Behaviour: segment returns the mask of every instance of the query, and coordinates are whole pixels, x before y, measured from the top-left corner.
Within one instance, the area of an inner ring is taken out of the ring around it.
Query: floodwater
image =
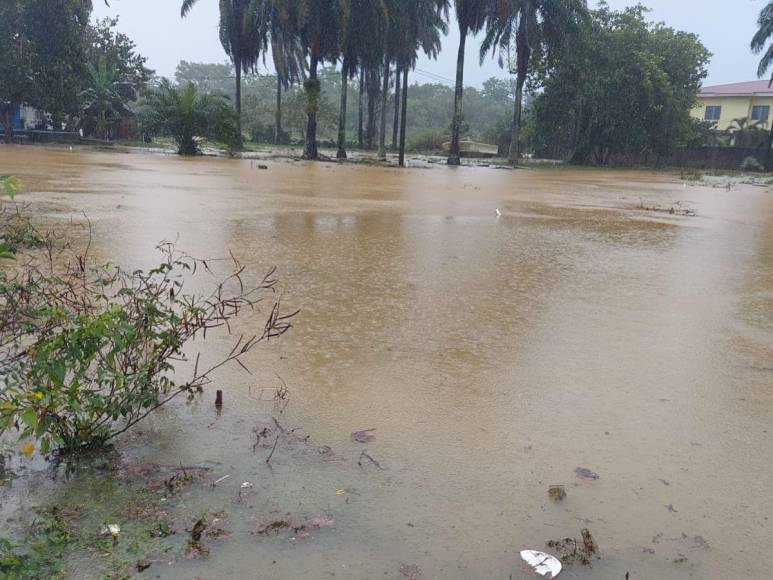
[[[253,283],[271,266],[277,266],[287,308],[302,308],[291,333],[248,356],[254,377],[234,368],[217,375],[215,387],[226,390],[223,413],[216,416],[210,391],[195,405],[170,407],[120,443],[119,450],[150,462],[216,465],[214,476],[231,475],[222,485],[191,489],[182,508],[226,512],[229,536],[204,559],[156,565],[149,571],[164,578],[401,578],[400,565],[417,565],[423,578],[531,578],[520,565],[520,549],[544,549],[546,540],[593,531],[603,556],[591,568],[571,567],[561,577],[597,579],[716,579],[773,577],[773,252],[773,192],[760,184],[685,183],[668,173],[555,169],[511,171],[468,167],[397,169],[273,160],[265,171],[249,160],[187,159],[161,155],[14,148],[0,150],[0,173],[19,174],[28,189],[23,197],[44,220],[64,224],[86,212],[93,226],[92,248],[98,256],[133,268],[153,266],[157,241],[178,237],[180,248],[202,257],[227,257],[229,249],[247,265]],[[333,516],[337,524],[301,541],[255,534],[258,526],[284,513]],[[267,468],[267,448],[253,452],[253,428],[272,416],[310,436],[310,445],[278,450]],[[283,414],[257,390],[276,388],[279,375],[289,385],[290,400]],[[698,213],[693,217],[641,210],[637,205],[670,207],[678,202]],[[18,481],[2,500],[23,507],[35,503],[42,484],[11,500]],[[547,498],[549,485],[564,484],[568,498],[558,505]],[[351,432],[376,428],[374,442],[354,444]],[[260,328],[260,314],[239,320],[239,332]],[[236,500],[242,480],[256,484],[248,498]],[[356,461],[363,447],[382,467]],[[599,474],[595,481],[576,476],[578,466]],[[227,343],[222,336],[211,343],[216,350]]]

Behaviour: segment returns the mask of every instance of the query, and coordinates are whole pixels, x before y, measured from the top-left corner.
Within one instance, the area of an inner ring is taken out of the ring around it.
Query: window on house
[[[708,121],[719,121],[721,116],[722,108],[721,106],[707,106],[705,112],[704,119]]]
[[[769,117],[770,110],[770,106],[752,106],[752,112],[751,117],[753,121],[757,121],[763,123],[767,122]]]

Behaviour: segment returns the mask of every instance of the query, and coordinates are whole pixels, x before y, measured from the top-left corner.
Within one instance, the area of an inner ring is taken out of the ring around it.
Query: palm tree
[[[483,27],[490,11],[489,6],[494,0],[454,0],[455,11],[460,35],[460,40],[457,59],[455,94],[455,101],[450,150],[448,160],[448,165],[460,165],[460,136],[463,114],[463,90],[466,41],[468,34],[477,34]]]
[[[303,155],[305,159],[318,159],[318,153],[316,140],[317,130],[317,115],[321,90],[321,84],[318,78],[318,68],[320,63],[326,61],[335,62],[340,54],[340,42],[343,25],[346,19],[350,0],[298,0],[298,21],[297,32],[302,46],[308,57],[308,77],[304,83],[306,98],[307,127]]]
[[[393,119],[393,127],[391,147],[391,151],[396,151],[398,147],[399,124],[400,118],[400,106],[401,84],[401,78],[402,74],[399,66],[397,66],[395,70],[395,81],[394,104],[395,105]]]
[[[136,100],[136,90],[130,83],[122,81],[117,68],[104,57],[100,57],[97,67],[89,64],[90,86],[81,93],[83,118],[82,122],[93,129],[96,136],[105,139],[109,137],[109,126],[115,119],[131,114],[126,105],[126,100]]]
[[[423,51],[429,58],[437,58],[441,48],[441,35],[445,35],[448,29],[446,22],[448,14],[448,5],[447,0],[416,0],[399,13],[395,26],[394,60],[402,73],[400,133],[399,140],[399,166],[405,166],[405,157],[409,77],[409,71],[415,69],[419,51]]]
[[[280,144],[283,138],[282,119],[282,92],[301,80],[305,75],[305,54],[297,34],[298,5],[296,1],[280,0],[252,0],[249,9],[253,14],[258,28],[258,38],[264,61],[270,47],[277,80],[275,119],[275,144]]]
[[[198,139],[202,137],[223,142],[230,148],[238,147],[241,141],[236,116],[229,99],[221,95],[200,94],[192,82],[181,88],[176,87],[167,79],[163,79],[157,89],[148,95],[142,113],[145,128],[151,132],[171,136],[177,144],[179,155],[194,155],[199,152]]]
[[[730,135],[732,145],[736,147],[764,147],[766,139],[765,135],[764,122],[751,119],[747,117],[732,119],[731,125],[727,128]]]
[[[251,0],[220,0],[220,11],[219,34],[222,47],[233,63],[236,80],[235,103],[240,136],[241,132],[240,120],[241,116],[241,84],[242,72],[247,73],[254,69],[258,62],[260,46],[258,35],[258,29],[254,10],[250,9]],[[180,13],[184,19],[198,0],[183,0]]]
[[[488,6],[485,38],[482,44],[480,53],[482,61],[489,50],[493,53],[500,48],[500,64],[504,61],[503,54],[507,55],[507,63],[512,74],[516,75],[515,99],[509,153],[510,162],[516,163],[520,155],[519,136],[521,127],[524,84],[528,77],[533,57],[538,51],[549,51],[562,45],[569,31],[575,29],[578,22],[587,12],[587,0],[497,0]],[[515,59],[511,58],[514,49]]]
[[[773,36],[773,1],[769,1],[761,11],[758,18],[758,30],[752,39],[751,43],[751,47],[755,54],[764,53],[759,64],[758,71],[758,77],[763,78],[768,72],[773,64],[773,43],[769,44]],[[765,169],[769,171],[772,169],[773,147],[773,124],[772,122],[767,147],[765,165]],[[771,77],[769,85],[773,85],[773,77]]]
[[[387,0],[388,9],[388,17],[386,23],[386,29],[385,40],[382,52],[382,78],[380,116],[378,150],[378,158],[381,160],[386,160],[386,139],[387,105],[388,100],[392,59],[395,52],[399,22],[399,11],[405,7],[397,0]]]
[[[340,110],[338,134],[338,146],[337,157],[343,159],[347,158],[346,147],[346,127],[348,88],[349,79],[353,78],[359,68],[372,67],[379,59],[379,55],[383,53],[388,16],[387,7],[383,0],[350,0],[345,24],[342,31],[341,55],[342,59],[342,77]]]

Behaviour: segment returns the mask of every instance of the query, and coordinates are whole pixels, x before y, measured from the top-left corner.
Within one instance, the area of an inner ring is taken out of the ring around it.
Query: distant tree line
[[[277,75],[249,75],[242,76],[241,88],[243,133],[253,142],[283,144],[304,142],[307,127],[305,90],[299,83],[284,89]],[[410,85],[411,105],[407,112],[407,149],[439,152],[450,139],[455,94],[453,87],[438,82],[421,84],[417,82]],[[514,86],[509,80],[492,77],[480,88],[465,87],[466,106],[461,129],[462,138],[495,143],[505,140],[504,153],[509,142],[510,123]],[[356,83],[348,92],[348,99],[356,105],[347,108],[345,122],[346,148],[375,149],[378,145],[378,118],[380,114],[381,97],[369,95],[367,89],[361,93]],[[341,74],[335,67],[327,66],[319,70],[320,90],[317,115],[317,138],[319,143],[334,148],[338,146],[340,118]],[[231,64],[196,63],[181,61],[174,76],[179,87],[191,83],[203,94],[222,94],[234,99],[234,71]],[[387,149],[397,150],[399,143],[399,101],[392,91],[387,98]],[[283,89],[281,110],[282,122],[280,133],[276,134],[276,92]]]
[[[548,155],[580,163],[606,163],[614,158],[638,155],[665,158],[670,150],[699,138],[705,130],[690,118],[710,55],[696,36],[649,22],[642,5],[615,12],[602,2],[597,10],[589,10],[585,0],[222,0],[218,33],[231,65],[179,63],[175,84],[154,81],[131,40],[116,31],[114,19],[89,24],[90,2],[83,0],[8,0],[0,5],[0,117],[7,126],[15,108],[26,102],[47,112],[47,123],[54,128],[80,129],[90,135],[109,139],[138,110],[144,131],[170,133],[171,123],[137,104],[137,98],[169,109],[170,102],[198,104],[200,96],[221,93],[232,98],[235,117],[226,119],[221,101],[208,100],[207,110],[220,116],[205,123],[237,150],[245,134],[252,140],[280,143],[302,139],[305,158],[317,159],[319,142],[334,146],[340,159],[353,146],[377,150],[383,160],[389,147],[399,151],[401,164],[407,147],[433,149],[450,142],[448,163],[458,164],[461,140],[468,138],[495,143],[515,163],[523,153]],[[460,37],[454,89],[441,84],[418,85],[412,77],[420,54],[437,57],[453,10]],[[512,81],[491,79],[479,90],[463,86],[467,37],[481,31],[480,61],[493,55],[512,76]],[[271,79],[255,74],[269,59],[276,74]],[[198,0],[183,0],[180,15],[186,16]],[[233,124],[235,135],[226,139],[220,130]],[[202,128],[196,136],[215,138]]]

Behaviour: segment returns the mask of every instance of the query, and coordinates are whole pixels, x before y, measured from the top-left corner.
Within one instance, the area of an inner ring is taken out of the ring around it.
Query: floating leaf
[[[22,446],[22,452],[27,458],[31,457],[34,452],[35,448],[34,444],[30,442],[28,442]]]
[[[575,471],[576,475],[581,478],[591,480],[597,480],[601,477],[598,474],[587,468],[581,467],[577,467]]]
[[[358,431],[352,433],[351,436],[352,441],[359,443],[367,443],[371,442],[375,440],[375,435],[372,433],[377,429],[370,429],[366,430]]]

